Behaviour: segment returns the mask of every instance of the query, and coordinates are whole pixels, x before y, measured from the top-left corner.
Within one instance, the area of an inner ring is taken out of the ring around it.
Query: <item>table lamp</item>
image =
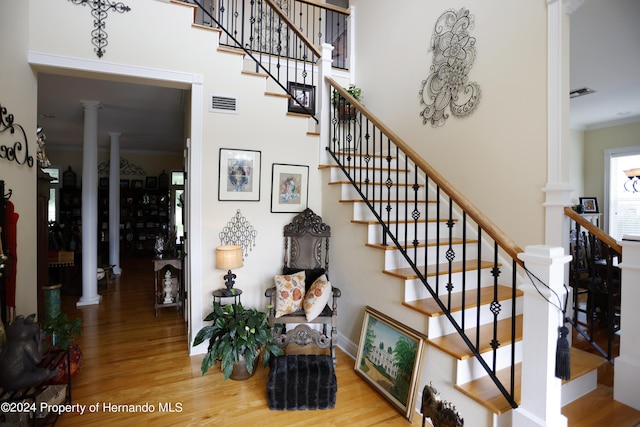
[[[230,270],[242,267],[243,265],[242,247],[237,245],[227,245],[223,246],[216,247],[216,269],[228,270],[228,274],[224,276],[226,289],[225,296],[230,296],[234,294],[233,287],[234,286],[236,275]]]

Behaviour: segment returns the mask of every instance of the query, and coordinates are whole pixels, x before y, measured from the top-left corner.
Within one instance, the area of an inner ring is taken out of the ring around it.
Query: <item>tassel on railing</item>
[[[559,335],[558,338],[556,352],[556,356],[555,377],[565,380],[570,380],[570,346],[567,337],[569,332],[567,327],[564,325],[558,328]]]

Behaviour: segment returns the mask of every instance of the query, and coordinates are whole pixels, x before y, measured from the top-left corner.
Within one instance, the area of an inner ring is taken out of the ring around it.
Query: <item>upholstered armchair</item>
[[[284,260],[282,274],[275,277],[275,286],[266,290],[265,296],[269,298],[269,322],[277,344],[282,348],[293,342],[301,346],[314,344],[321,348],[329,348],[335,366],[336,360],[337,330],[337,300],[341,294],[340,290],[331,284],[328,278],[330,227],[322,222],[322,218],[307,208],[284,227]]]

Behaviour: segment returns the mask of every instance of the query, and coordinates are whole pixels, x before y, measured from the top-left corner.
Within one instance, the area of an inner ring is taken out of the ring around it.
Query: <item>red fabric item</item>
[[[15,211],[15,205],[10,201],[6,201],[5,226],[3,230],[5,237],[6,247],[4,247],[5,255],[9,257],[5,264],[5,290],[6,304],[9,308],[9,312],[14,312],[16,305],[16,276],[17,254],[17,223],[19,216]]]

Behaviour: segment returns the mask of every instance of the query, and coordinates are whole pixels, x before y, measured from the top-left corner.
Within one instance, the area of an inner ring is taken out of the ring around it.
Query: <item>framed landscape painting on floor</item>
[[[414,413],[417,384],[421,372],[424,344],[426,337],[422,334],[404,325],[376,310],[367,305],[365,312],[355,365],[355,371],[366,381],[393,404],[411,422]]]

